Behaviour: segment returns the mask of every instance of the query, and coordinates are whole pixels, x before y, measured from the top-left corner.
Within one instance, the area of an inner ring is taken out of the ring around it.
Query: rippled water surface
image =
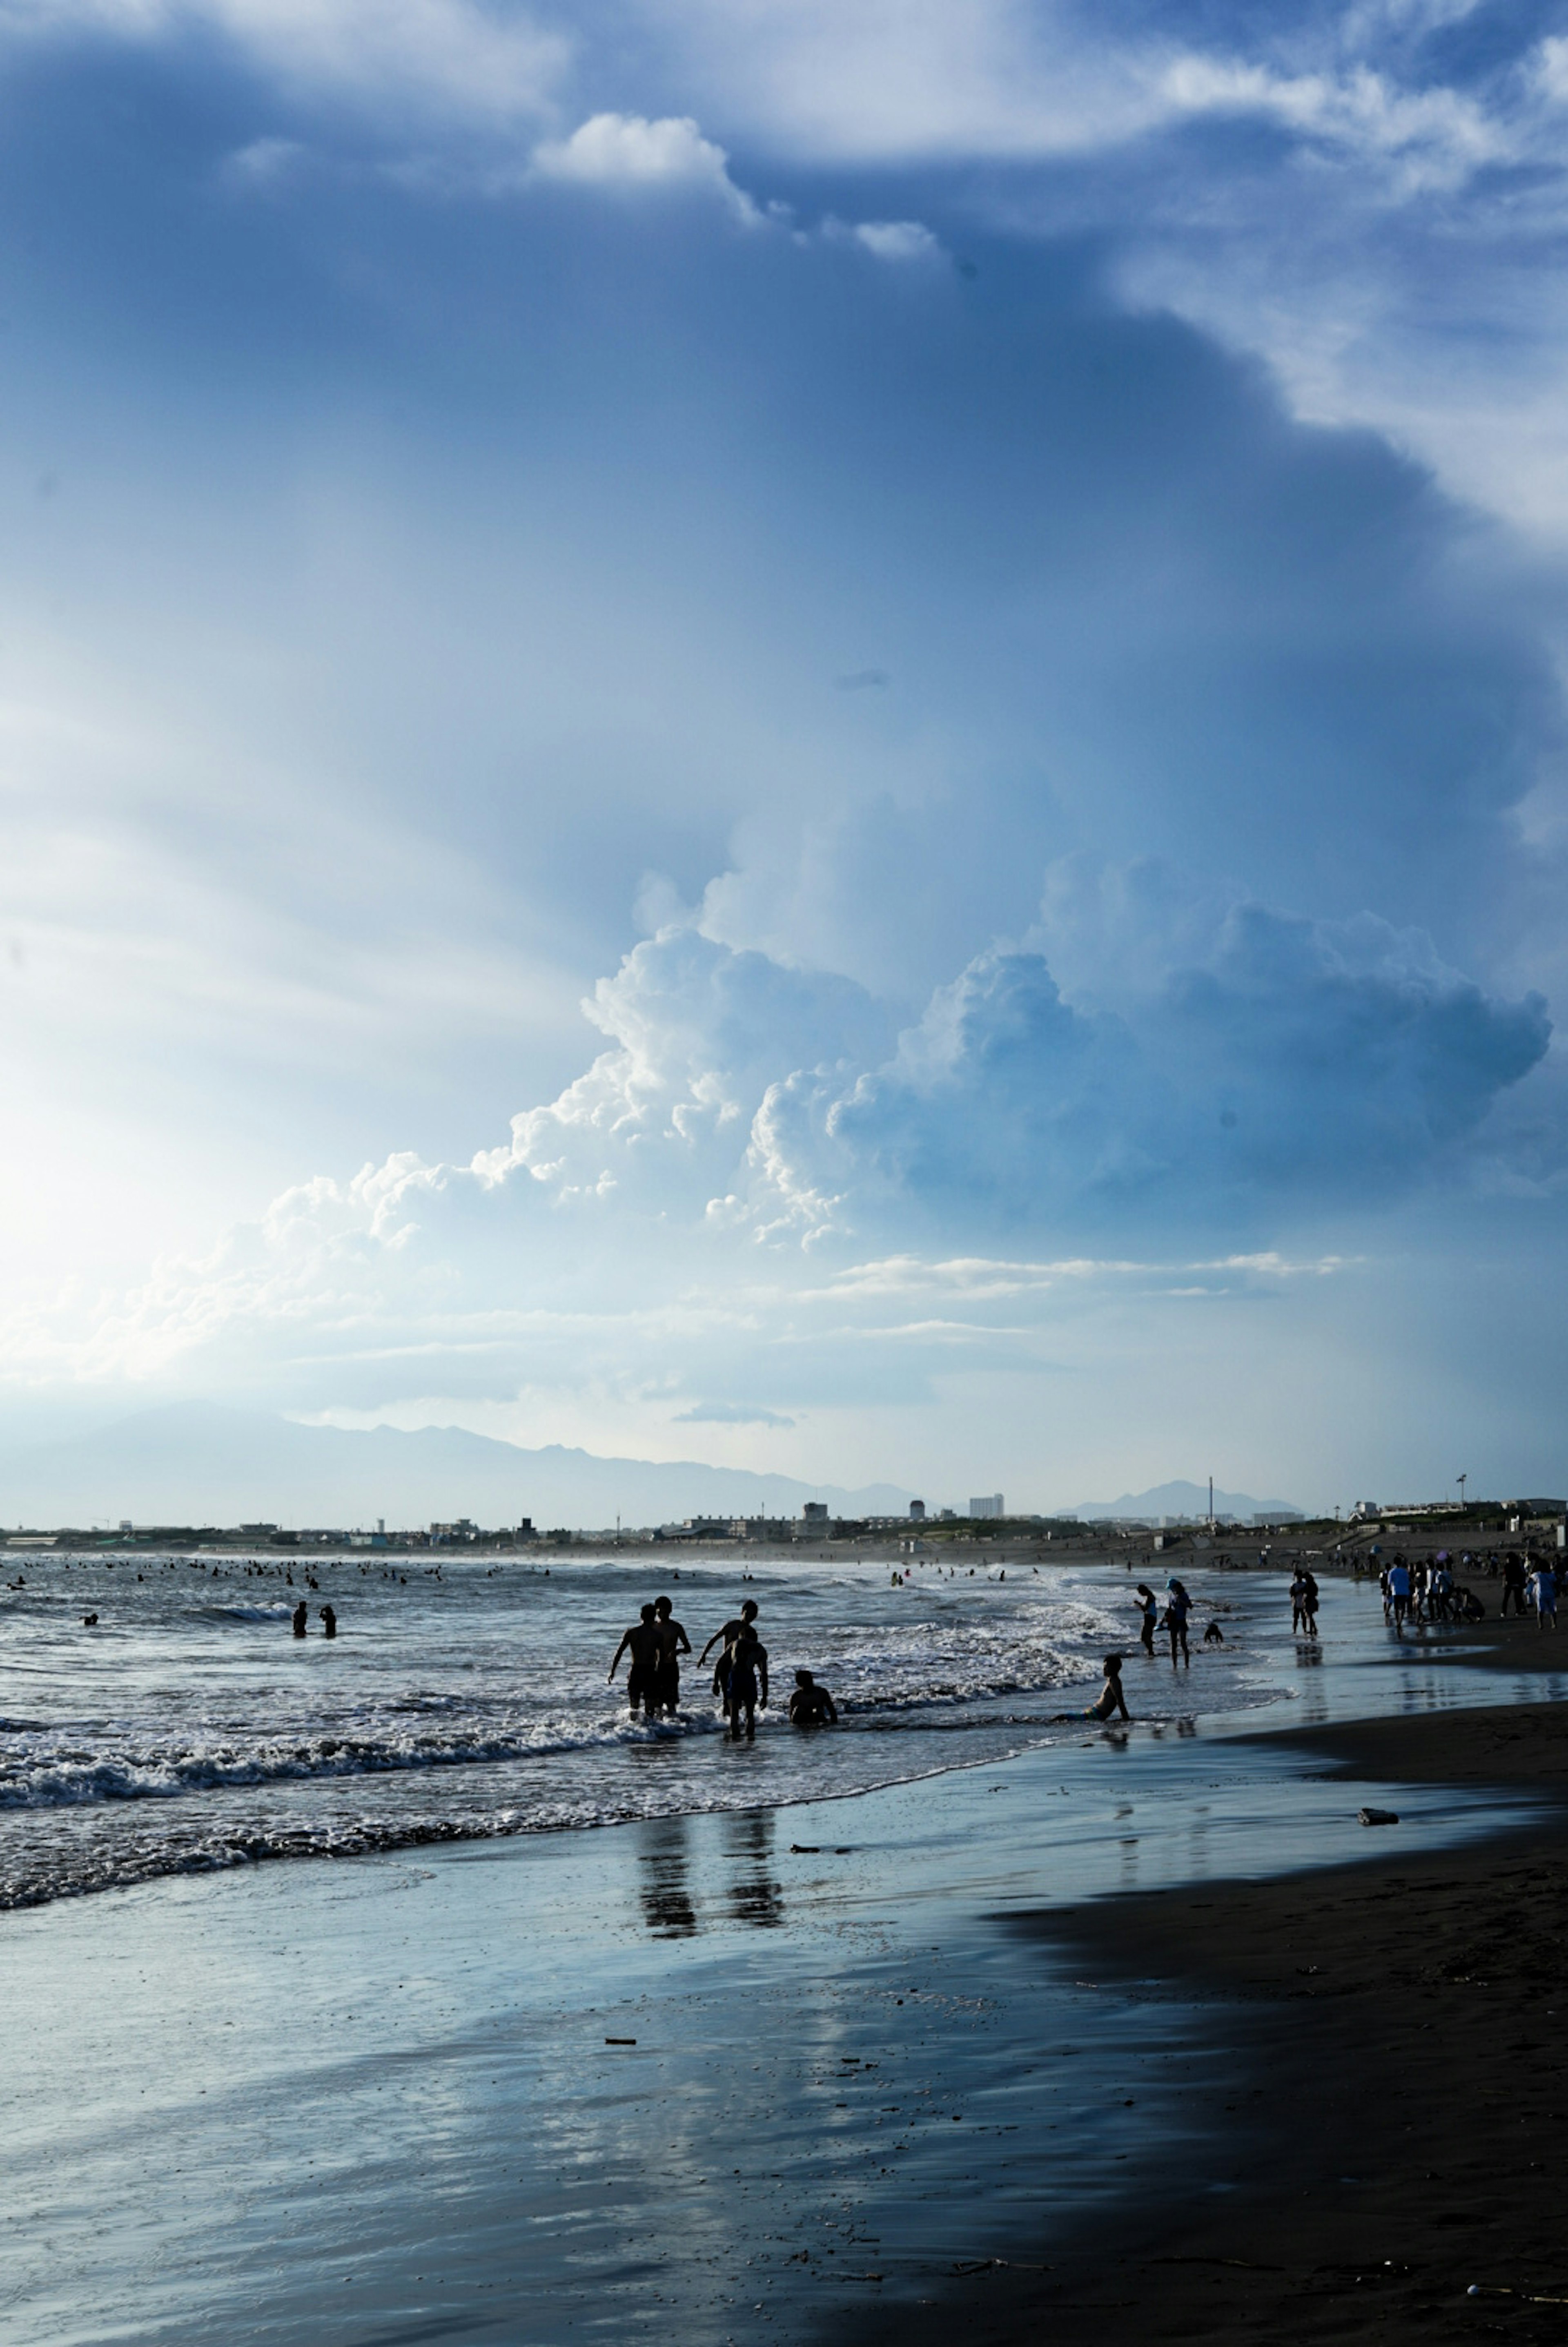
[[[849,1793],[1011,1753],[1064,1732],[1054,1716],[1089,1699],[1106,1647],[1133,1644],[1131,1593],[1105,1571],[920,1565],[914,1584],[895,1587],[887,1565],[780,1560],[696,1568],[643,1555],[578,1562],[392,1561],[341,1560],[287,1567],[277,1561],[26,1557],[0,1594],[0,1904],[14,1906],[163,1875],[287,1856],[358,1851]],[[688,1660],[678,1717],[635,1722],[606,1673],[623,1627],[666,1589],[697,1650],[747,1594],[758,1600],[775,1693],[754,1747],[728,1745],[708,1677]],[[1201,1655],[1191,1681],[1152,1670],[1137,1684],[1142,1717],[1241,1707],[1268,1700],[1268,1675],[1235,1645]],[[803,1663],[830,1687],[843,1716],[838,1732],[803,1737],[783,1724],[793,1667]],[[311,1636],[295,1641],[289,1614],[300,1595],[311,1601]],[[321,1637],[318,1606],[331,1601],[341,1620],[335,1642]]]

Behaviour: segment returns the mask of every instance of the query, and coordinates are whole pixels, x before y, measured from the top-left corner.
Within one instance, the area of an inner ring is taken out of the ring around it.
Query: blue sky
[[[0,1422],[12,1440],[191,1392],[354,1424],[458,1422],[512,1437],[1059,1504],[1184,1473],[1312,1501],[1561,1481],[1565,794],[1561,669],[1568,514],[1563,246],[1568,10],[1403,0],[1346,7],[711,5],[664,0],[555,11],[448,0],[0,0],[0,957],[7,1103]]]

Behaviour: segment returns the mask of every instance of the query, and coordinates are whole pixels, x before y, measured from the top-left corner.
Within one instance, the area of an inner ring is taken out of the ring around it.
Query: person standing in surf
[[[720,1649],[714,1674],[713,1690],[722,1697],[722,1717],[730,1717],[729,1673],[732,1651],[742,1632],[755,1622],[759,1610],[756,1601],[743,1601],[738,1617],[727,1621],[708,1643],[698,1658],[697,1668],[702,1667],[716,1646]]]
[[[761,1645],[752,1625],[746,1624],[733,1646],[729,1648],[728,1700],[731,1740],[740,1740],[742,1715],[745,1719],[746,1740],[755,1740],[757,1705],[767,1707],[769,1697],[767,1651]]]
[[[1179,1654],[1186,1667],[1190,1668],[1190,1650],[1188,1643],[1187,1621],[1193,1601],[1179,1578],[1171,1576],[1166,1583],[1166,1605],[1163,1623],[1169,1635],[1173,1668],[1176,1666]]]
[[[608,1672],[608,1681],[613,1683],[623,1653],[629,1653],[627,1692],[630,1709],[634,1716],[641,1704],[645,1708],[645,1717],[651,1720],[655,1711],[660,1655],[660,1640],[654,1604],[650,1603],[641,1606],[639,1622],[626,1629]]]
[[[672,1600],[667,1595],[661,1595],[655,1603],[655,1614],[659,1646],[656,1692],[658,1707],[673,1715],[678,1710],[680,1688],[680,1654],[692,1652],[691,1644],[683,1625],[673,1618]]]
[[[1135,1589],[1140,1614],[1140,1641],[1145,1652],[1152,1657],[1155,1650],[1155,1638],[1159,1611],[1157,1600],[1148,1584],[1139,1583]]]

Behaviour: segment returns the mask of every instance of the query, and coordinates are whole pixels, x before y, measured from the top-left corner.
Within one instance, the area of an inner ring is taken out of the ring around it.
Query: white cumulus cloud
[[[542,177],[582,185],[622,190],[679,190],[707,191],[721,199],[738,217],[749,222],[761,217],[751,198],[730,179],[726,151],[703,136],[696,121],[687,117],[650,119],[641,116],[605,112],[591,117],[565,140],[545,142],[534,151],[533,169]]]

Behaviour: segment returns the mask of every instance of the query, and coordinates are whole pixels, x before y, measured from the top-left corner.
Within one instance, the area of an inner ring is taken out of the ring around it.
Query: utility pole
[[[1212,1535],[1215,1526],[1214,1489],[1212,1473],[1208,1479],[1208,1527]]]
[[[1468,1472],[1457,1475],[1456,1480],[1460,1492],[1460,1502],[1461,1512],[1465,1504],[1465,1488],[1468,1479]]]

